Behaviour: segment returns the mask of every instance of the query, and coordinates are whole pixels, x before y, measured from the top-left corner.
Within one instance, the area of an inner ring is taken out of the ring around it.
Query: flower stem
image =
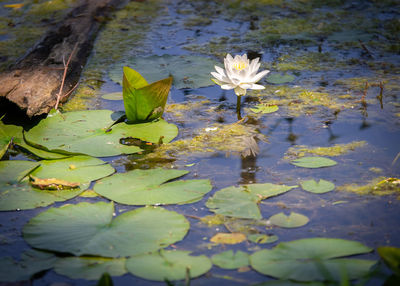
[[[238,120],[241,120],[242,119],[241,114],[241,96],[237,96],[237,107],[236,105],[237,116]]]

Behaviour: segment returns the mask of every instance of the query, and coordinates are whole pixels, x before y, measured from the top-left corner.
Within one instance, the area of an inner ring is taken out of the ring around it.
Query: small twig
[[[63,56],[63,60],[64,70],[62,81],[61,84],[60,89],[57,95],[57,99],[55,107],[56,111],[58,108],[58,107],[62,93],[62,92],[64,85],[67,73],[68,68],[71,60],[76,50],[78,43],[76,43],[68,59],[67,63],[65,63],[65,59]],[[68,94],[72,91],[70,91],[66,94]]]
[[[361,102],[365,103],[365,99],[367,94],[368,88],[369,86],[368,81],[366,81],[363,95],[361,98]]]
[[[383,109],[383,84],[381,80],[379,83],[380,91],[379,95],[377,97],[378,101],[379,99],[381,109]]]
[[[359,42],[363,50],[367,53],[369,57],[373,58],[372,54],[371,53],[361,40],[359,40]]]

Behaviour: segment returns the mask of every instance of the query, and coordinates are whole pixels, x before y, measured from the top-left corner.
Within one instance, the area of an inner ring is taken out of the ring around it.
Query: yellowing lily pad
[[[220,214],[226,216],[241,218],[258,219],[262,218],[258,205],[261,200],[284,193],[297,186],[278,185],[269,183],[263,184],[251,184],[238,187],[229,187],[218,191],[207,201],[206,205],[209,209],[217,214]]]
[[[242,242],[246,240],[246,236],[244,234],[240,233],[217,233],[217,234],[213,236],[210,240],[211,242],[219,244],[237,244]]]
[[[308,168],[319,168],[333,166],[337,164],[337,162],[333,160],[328,158],[315,156],[316,157],[304,157],[291,161],[290,163],[296,166]]]
[[[340,281],[344,272],[349,280],[360,278],[367,274],[376,261],[370,260],[347,258],[343,257],[366,253],[373,250],[358,242],[348,240],[329,238],[310,238],[281,243],[272,249],[266,249],[253,253],[250,257],[250,263],[253,269],[265,275],[280,279],[285,279],[299,281]]]
[[[65,205],[59,208],[52,208],[31,219],[23,228],[23,235],[26,241],[35,248],[68,253],[76,255],[88,255],[108,257],[125,257],[155,251],[183,239],[189,228],[189,223],[183,216],[175,212],[158,207],[141,208],[126,212],[113,219],[114,208],[113,203],[98,202],[93,204],[83,203],[72,205]]]
[[[127,270],[134,275],[148,280],[159,281],[171,281],[189,279],[197,277],[206,273],[211,269],[212,265],[211,261],[205,255],[197,256],[191,256],[189,251],[171,251],[161,250],[159,252],[131,257],[127,260],[126,265]]]
[[[216,254],[211,257],[212,262],[219,267],[225,269],[236,269],[250,265],[249,264],[249,257],[248,253],[241,251],[240,250],[234,253],[232,250],[230,250]]]
[[[313,193],[317,193],[319,194],[328,192],[334,190],[335,186],[332,182],[321,179],[317,183],[316,181],[312,179],[313,180],[302,181],[301,184],[302,188],[306,191]]]
[[[306,225],[309,221],[308,217],[298,213],[292,212],[288,215],[286,215],[282,212],[277,214],[270,217],[269,220],[271,223],[277,226],[285,228],[293,228],[300,227]]]
[[[127,272],[125,268],[126,258],[115,258],[93,257],[67,257],[65,258],[59,259],[55,265],[54,270],[59,274],[64,275],[70,278],[75,279],[98,280],[100,279],[103,273],[107,273],[112,276],[119,276],[123,275]]]
[[[162,120],[139,124],[128,124],[123,122],[113,125],[114,121],[112,117],[113,112],[109,110],[87,110],[65,113],[53,112],[25,134],[26,141],[31,145],[49,151],[67,154],[87,154],[96,157],[103,157],[135,153],[141,151],[140,147],[121,144],[121,139],[129,137],[136,138],[147,142],[158,143],[161,136],[164,143],[171,141],[178,133],[177,127]]]
[[[180,204],[189,203],[200,199],[208,192],[212,189],[212,187],[209,180],[183,180],[165,183],[166,182],[184,175],[189,172],[184,170],[159,169],[141,170],[137,169],[124,173],[119,173],[107,178],[98,181],[94,187],[94,191],[100,195],[114,201],[122,204],[135,205],[174,204]]]

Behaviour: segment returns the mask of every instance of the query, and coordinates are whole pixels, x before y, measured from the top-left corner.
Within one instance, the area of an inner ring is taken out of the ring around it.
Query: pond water
[[[358,241],[374,249],[386,245],[400,247],[400,190],[398,184],[389,194],[381,195],[377,184],[385,179],[400,177],[400,105],[399,4],[394,1],[178,1],[134,1],[117,11],[98,37],[76,94],[63,107],[64,111],[95,109],[124,110],[123,101],[102,99],[103,94],[123,91],[115,80],[125,64],[142,72],[135,64],[141,58],[147,58],[144,74],[149,73],[149,83],[169,75],[150,72],[164,69],[155,56],[182,56],[194,62],[193,66],[182,66],[182,70],[209,77],[212,70],[196,63],[198,58],[222,67],[224,56],[248,53],[250,58],[261,57],[261,70],[268,69],[271,75],[260,81],[267,89],[249,92],[242,100],[242,121],[238,122],[236,111],[236,96],[232,90],[224,90],[210,82],[191,89],[191,81],[196,75],[174,82],[164,115],[165,120],[178,126],[179,136],[162,148],[140,154],[100,158],[110,163],[120,173],[135,169],[149,169],[157,167],[189,170],[184,179],[210,179],[213,189],[198,202],[182,205],[169,205],[164,208],[184,214],[191,224],[187,237],[168,248],[192,251],[192,255],[211,255],[228,250],[241,250],[248,253],[275,246],[281,242],[313,237],[340,238]],[[335,190],[324,194],[309,193],[299,187],[281,195],[263,200],[259,205],[264,224],[253,224],[244,231],[278,236],[279,240],[270,244],[259,244],[249,241],[232,245],[212,245],[210,238],[220,232],[236,232],[239,228],[234,222],[216,225],[202,223],[199,218],[214,214],[206,207],[206,202],[219,190],[232,186],[259,183],[294,185],[309,179],[325,179],[335,184]],[[109,201],[100,197],[90,198],[79,197],[48,207],[22,211],[0,213],[0,251],[3,256],[19,257],[22,251],[30,248],[21,235],[23,226],[33,217],[51,207],[82,202]],[[242,271],[221,269],[214,265],[208,273],[191,281],[191,285],[251,285],[272,279],[249,268]],[[266,219],[280,212],[295,212],[309,217],[309,223],[299,228],[283,228],[270,226]],[[64,282],[70,285],[91,285],[96,282],[80,279],[69,279],[51,270],[33,279],[33,285],[50,285],[56,282]],[[330,158],[338,162],[335,166],[315,169],[296,167],[289,162],[297,158],[316,155]],[[166,285],[162,282],[150,281],[126,274],[112,279],[115,285]],[[21,152],[9,152],[2,160],[32,160],[36,158]],[[264,104],[279,106],[274,113],[259,114],[249,109]],[[258,144],[257,155],[244,156],[250,145],[249,140]],[[137,208],[115,203],[116,214]],[[383,285],[383,279],[374,278],[366,285]],[[361,257],[368,259],[380,259],[375,251]],[[237,128],[237,124],[244,127],[232,135],[228,131]],[[186,82],[189,87],[177,89]],[[219,136],[226,136],[222,142]]]

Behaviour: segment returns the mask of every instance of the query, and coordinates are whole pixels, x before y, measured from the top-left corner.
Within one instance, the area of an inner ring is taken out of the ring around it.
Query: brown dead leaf
[[[54,178],[42,179],[30,175],[31,182],[32,186],[36,187],[43,190],[54,190],[71,189],[79,187],[80,183],[78,182],[70,182],[63,180]]]

